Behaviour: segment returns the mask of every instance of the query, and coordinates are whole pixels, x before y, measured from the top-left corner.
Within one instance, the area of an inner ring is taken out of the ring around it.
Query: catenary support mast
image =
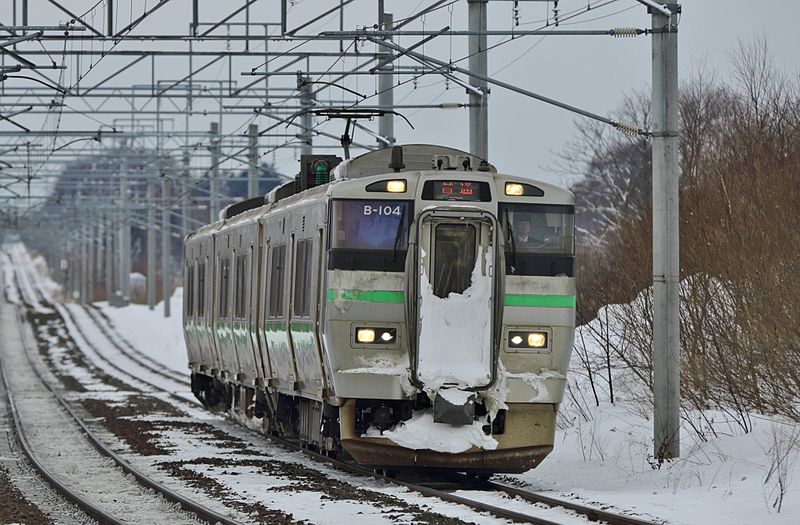
[[[470,76],[469,83],[481,91],[481,95],[471,92],[469,94],[469,117],[470,153],[484,159],[488,159],[488,83],[484,80]],[[484,34],[473,34],[468,37],[469,67],[470,71],[485,77],[488,73],[486,46],[487,46],[487,38],[485,33],[487,29],[487,6],[488,0],[468,0],[468,27],[470,31],[478,31]]]
[[[667,4],[672,15],[666,15],[662,11],[651,8],[653,33],[652,40],[652,104],[653,126],[652,158],[653,186],[653,294],[654,442],[654,456],[659,460],[680,457],[680,367],[679,284],[679,203],[677,25],[679,5]]]

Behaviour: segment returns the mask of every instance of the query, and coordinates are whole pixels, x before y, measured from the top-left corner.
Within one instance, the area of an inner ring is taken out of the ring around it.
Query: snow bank
[[[110,320],[115,330],[135,347],[145,354],[174,370],[183,373],[188,370],[188,359],[184,339],[182,321],[182,288],[178,287],[173,294],[170,303],[171,315],[168,319],[163,316],[163,303],[159,303],[152,311],[146,305],[132,304],[122,308],[111,307],[106,303],[97,303],[98,307]]]

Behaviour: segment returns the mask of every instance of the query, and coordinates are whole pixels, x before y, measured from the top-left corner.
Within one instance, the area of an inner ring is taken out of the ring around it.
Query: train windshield
[[[506,237],[506,250],[522,254],[530,253],[574,256],[575,247],[574,232],[574,206],[560,205],[528,204],[500,204],[500,217]]]
[[[407,248],[409,223],[412,210],[410,201],[388,200],[334,200],[332,204],[330,235],[329,269],[386,271],[391,272],[403,272]]]

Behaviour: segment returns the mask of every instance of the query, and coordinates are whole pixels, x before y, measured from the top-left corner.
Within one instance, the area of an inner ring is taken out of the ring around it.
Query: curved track
[[[473,498],[454,494],[453,491],[478,491],[492,494],[501,493],[513,499],[518,498],[532,504],[564,509],[583,516],[589,521],[600,521],[615,525],[653,525],[657,523],[581,505],[494,482],[479,482],[464,476],[450,476],[433,478],[423,481],[381,475],[351,462],[331,458],[304,448],[299,443],[258,434],[257,439],[267,438],[291,450],[301,450],[310,457],[350,473],[378,478],[388,483],[398,485],[427,496],[467,506],[480,512],[487,512],[496,517],[516,522],[540,525],[558,525],[558,522],[542,518],[527,512],[519,512],[483,502]],[[185,389],[189,383],[172,371],[165,371],[153,360],[139,351],[119,334],[91,307],[81,306],[82,311],[114,349],[135,365],[160,378],[164,381]],[[104,356],[102,352],[96,352],[98,357],[119,373],[133,378],[183,403],[187,402],[186,397],[180,396],[158,384],[133,376],[131,372]],[[62,307],[57,309],[70,318],[74,327],[89,344],[89,339],[85,333],[85,329],[70,310]],[[201,516],[202,508],[196,511],[191,507],[192,502],[184,503],[206,521],[218,520],[222,523],[236,523],[223,517]],[[146,480],[146,475],[133,473],[137,478],[141,477]],[[87,433],[92,432],[82,422]],[[445,484],[447,489],[435,488]],[[28,288],[39,289],[35,284]],[[72,410],[72,417],[79,418]]]
[[[20,329],[20,339],[27,363],[38,381],[44,387],[81,431],[90,444],[102,455],[112,460],[117,467],[134,478],[141,487],[154,491],[156,495],[142,490],[152,498],[160,497],[179,506],[182,510],[191,514],[190,521],[199,521],[229,525],[240,525],[238,521],[218,513],[174,491],[136,469],[103,443],[96,433],[88,426],[58,391],[51,386],[35,362],[32,346],[22,329],[24,321],[18,307],[16,314]],[[65,479],[63,472],[58,476],[45,460],[41,459],[36,449],[31,443],[13,393],[13,387],[6,374],[6,365],[1,370],[16,435],[24,452],[34,467],[50,485],[66,499],[74,504],[100,523],[118,525],[131,522],[129,516],[118,516],[74,486],[78,484],[70,478]],[[29,276],[25,276],[27,283],[18,279],[17,284],[27,306],[38,312],[52,312],[38,287],[30,284]],[[163,521],[175,523],[187,521],[186,516],[182,518],[173,512],[164,514]],[[77,472],[75,476],[81,476],[83,472]],[[17,276],[24,272],[16,271]]]

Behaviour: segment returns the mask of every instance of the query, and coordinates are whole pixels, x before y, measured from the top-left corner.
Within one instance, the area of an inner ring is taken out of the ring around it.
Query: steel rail
[[[123,354],[144,368],[153,373],[189,388],[190,382],[186,380],[185,374],[181,374],[176,371],[169,370],[170,374],[162,369],[157,368],[160,364],[136,348],[116,330],[98,319],[99,313],[87,305],[81,305],[82,308],[93,323],[108,341]],[[112,331],[117,333],[115,338],[111,333]]]
[[[193,514],[202,521],[213,524],[232,525],[242,525],[240,522],[207,508],[152,479],[131,465],[110,448],[104,444],[100,438],[81,418],[72,408],[69,404],[44,378],[34,363],[29,345],[22,331],[23,321],[18,307],[17,315],[21,333],[21,337],[26,357],[37,377],[63,408],[79,426],[85,434],[92,445],[98,452],[114,461],[116,465],[136,479],[138,483],[160,494],[167,500],[177,504],[184,510]],[[85,502],[89,510],[83,509],[94,517],[90,512],[98,512],[98,522],[119,525],[125,523],[109,515],[103,511],[92,506],[89,502]],[[38,284],[33,287],[38,289]]]
[[[47,482],[57,492],[68,501],[75,505],[88,515],[103,524],[123,525],[124,523],[93,504],[71,489],[54,475],[38,458],[34,452],[27,438],[13,395],[5,370],[5,367],[0,360],[0,372],[5,390],[11,416],[14,426],[14,432],[25,455],[35,469]],[[27,345],[23,331],[23,322],[18,307],[13,305],[15,309],[20,337],[26,354],[30,362]],[[22,287],[19,281],[19,277],[15,275],[18,289],[23,296]],[[38,374],[34,367],[34,373]]]
[[[364,467],[319,453],[304,447],[300,444],[284,438],[257,434],[261,438],[266,438],[289,449],[301,452],[310,457],[351,473],[377,478],[391,484],[399,485],[424,495],[467,506],[481,512],[488,512],[497,517],[523,523],[531,523],[537,525],[558,525],[558,523],[531,515],[506,509],[447,492],[433,487],[380,474]],[[632,517],[609,512],[567,501],[545,496],[495,482],[487,482],[477,485],[463,475],[458,478],[464,490],[489,488],[497,492],[502,492],[515,497],[519,497],[531,503],[541,503],[554,508],[559,507],[581,514],[591,521],[601,520],[613,525],[657,525],[665,522],[652,522]],[[178,399],[174,394],[156,385],[150,385],[156,389]],[[442,478],[452,482],[453,476]],[[72,320],[76,327],[80,330],[73,316]],[[99,322],[92,317],[93,321],[99,326]],[[114,365],[106,359],[109,364]]]
[[[665,524],[665,521],[652,522],[625,515],[610,512],[551,497],[510,486],[500,483],[488,481],[485,485],[490,488],[510,494],[508,495],[519,497],[533,503],[539,503],[547,505],[551,507],[560,507],[568,509],[585,516],[592,521],[601,521],[609,523],[611,525],[650,525]]]

